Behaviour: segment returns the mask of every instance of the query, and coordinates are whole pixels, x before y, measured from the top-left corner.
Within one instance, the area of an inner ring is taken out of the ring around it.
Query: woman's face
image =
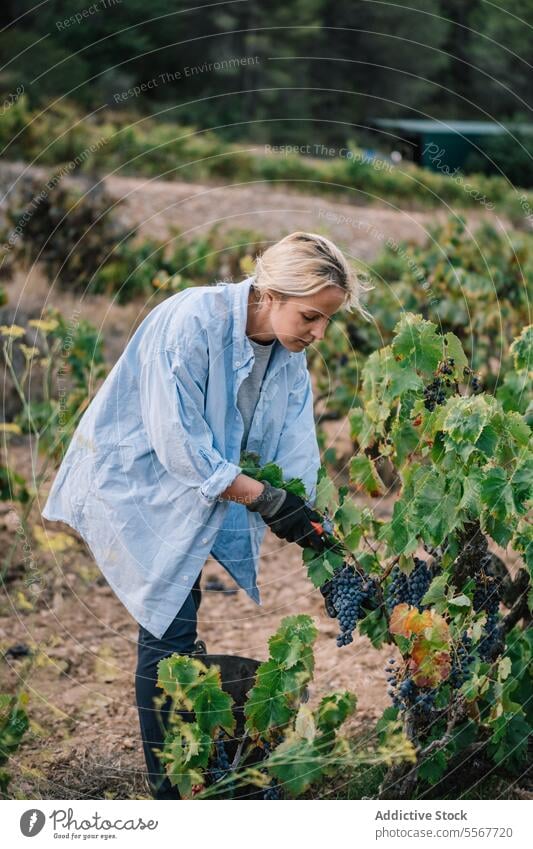
[[[286,301],[272,300],[269,314],[271,329],[282,345],[290,351],[296,352],[300,351],[323,338],[331,316],[339,310],[344,303],[346,292],[338,286],[332,285],[323,288],[317,293],[304,297],[290,297]]]

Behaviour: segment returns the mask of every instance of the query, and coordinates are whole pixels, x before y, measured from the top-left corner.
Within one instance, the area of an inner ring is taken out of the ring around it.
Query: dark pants
[[[192,652],[197,638],[197,613],[201,600],[200,573],[189,595],[173,621],[160,640],[156,638],[139,624],[139,631],[135,687],[142,742],[148,773],[148,779],[153,798],[158,799],[180,799],[178,789],[172,786],[157,755],[152,750],[152,746],[162,749],[165,731],[161,727],[160,720],[166,728],[171,701],[168,696],[159,713],[153,706],[153,699],[156,695],[160,696],[164,693],[157,685],[157,664],[161,659],[174,653],[187,654]]]

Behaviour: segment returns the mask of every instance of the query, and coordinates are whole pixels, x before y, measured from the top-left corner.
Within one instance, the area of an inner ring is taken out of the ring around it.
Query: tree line
[[[45,5],[29,0],[4,0],[0,10],[0,84],[3,100],[21,86],[33,106],[66,96],[88,112],[106,107],[156,115],[162,120],[216,128],[228,140],[281,143],[340,143],[348,137],[364,140],[368,121],[375,117],[523,120],[529,115],[532,98],[527,61],[533,0],[409,0],[405,3],[390,3],[383,0],[238,0],[208,4],[194,0],[76,0],[49,0]]]

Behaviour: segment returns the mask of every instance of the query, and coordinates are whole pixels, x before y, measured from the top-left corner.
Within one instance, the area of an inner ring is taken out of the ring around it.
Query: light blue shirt
[[[212,286],[191,287],[163,301],[144,319],[80,420],[50,490],[42,516],[67,523],[81,535],[111,587],[134,618],[157,638],[161,638],[179,611],[210,553],[257,604],[261,604],[257,582],[259,551],[267,527],[258,513],[248,511],[245,506],[219,497],[243,469],[239,466],[243,421],[237,406],[238,388],[253,366],[254,353],[245,331],[251,277],[239,283],[220,282]],[[313,398],[305,351],[291,353],[281,344],[274,347],[251,424],[245,449],[259,453],[261,465],[272,460],[282,467],[285,478],[302,477],[312,506],[316,498],[316,483],[320,460],[313,414]]]

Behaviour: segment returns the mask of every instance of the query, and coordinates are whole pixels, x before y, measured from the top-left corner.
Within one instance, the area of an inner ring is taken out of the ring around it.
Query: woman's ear
[[[268,290],[264,293],[263,301],[261,305],[265,307],[266,308],[271,308],[273,304],[274,300],[274,296],[273,293]]]

